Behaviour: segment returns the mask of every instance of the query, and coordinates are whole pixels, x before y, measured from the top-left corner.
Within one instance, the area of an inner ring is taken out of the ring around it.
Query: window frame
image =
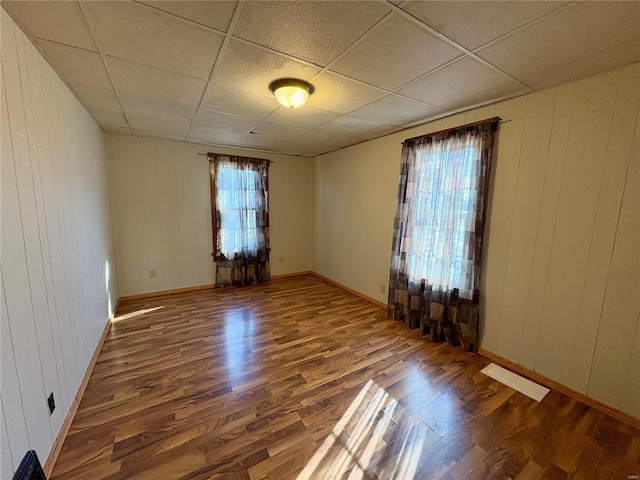
[[[269,223],[268,172],[269,160],[263,159],[209,153],[210,171],[211,211],[212,216],[213,250],[212,255],[215,261],[233,260],[239,256],[249,255],[254,256],[263,251],[268,257],[269,249],[268,235]],[[236,246],[234,252],[228,252],[224,252],[220,234],[222,227],[222,216],[218,204],[217,174],[221,164],[249,166],[248,170],[257,175],[256,184],[260,183],[263,204],[250,209],[242,208],[233,210],[251,210],[256,212],[256,234],[257,238],[255,248],[248,249],[246,245]],[[263,216],[262,221],[258,221],[259,215]],[[261,243],[261,235],[265,237]],[[267,230],[266,234],[260,230]],[[229,257],[230,253],[234,255]]]

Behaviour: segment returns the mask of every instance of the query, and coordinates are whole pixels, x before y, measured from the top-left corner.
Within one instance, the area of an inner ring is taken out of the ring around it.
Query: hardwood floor
[[[384,310],[313,276],[277,280],[244,289],[198,291],[123,303],[104,345],[53,472],[52,479],[298,479],[528,479],[627,479],[640,474],[640,431],[553,390],[539,403],[479,373],[489,360],[444,344],[431,344],[404,324],[387,319]]]

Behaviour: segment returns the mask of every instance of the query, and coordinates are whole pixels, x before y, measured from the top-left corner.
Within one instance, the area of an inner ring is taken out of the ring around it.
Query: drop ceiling
[[[146,1],[2,1],[3,6],[30,37],[104,131],[297,155],[316,156],[474,107],[558,85],[640,60],[640,2],[590,2],[370,1]],[[295,77],[311,82],[316,90],[304,107],[291,110],[279,105],[268,89],[269,82],[282,77]]]

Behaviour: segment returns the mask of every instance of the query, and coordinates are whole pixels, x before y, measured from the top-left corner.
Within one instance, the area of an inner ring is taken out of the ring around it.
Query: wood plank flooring
[[[122,303],[53,471],[52,479],[293,479],[540,479],[627,479],[640,474],[640,431],[553,390],[539,403],[479,373],[489,360],[444,344],[432,344],[405,325],[386,318],[384,310],[312,275],[271,281],[266,284],[240,289],[200,291]]]

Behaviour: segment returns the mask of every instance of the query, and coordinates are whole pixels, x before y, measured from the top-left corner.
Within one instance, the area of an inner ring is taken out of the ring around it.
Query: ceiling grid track
[[[211,68],[206,85],[195,112],[185,139],[188,139],[192,129],[199,114],[216,72],[232,38],[232,32],[236,25],[243,7],[244,5],[244,0],[240,0],[236,6],[235,10],[224,38],[223,42],[215,60]]]
[[[489,4],[386,0],[345,2],[263,2],[248,0],[225,2],[167,2],[136,0],[114,4],[108,1],[33,1],[2,0],[2,6],[104,131],[294,155],[317,155],[412,128],[417,125],[638,62],[640,2],[532,2]],[[280,78],[297,78],[314,84],[316,91],[303,108],[292,111],[278,105],[265,86]]]
[[[82,2],[78,0],[78,4],[88,28],[105,68],[115,94],[126,122],[133,135],[137,135],[127,112],[124,103],[122,102],[119,90],[115,82],[105,53],[100,41],[99,42],[98,34],[93,24],[89,20],[90,14],[87,13],[86,8]]]
[[[435,37],[452,47],[457,49],[469,57],[473,59],[497,73],[504,75],[518,83],[522,86],[528,88],[524,83],[482,58],[470,50],[464,47],[451,39],[397,6],[392,4],[388,4],[402,17],[411,22],[425,31]],[[427,77],[431,72],[427,73],[419,78]],[[387,3],[387,0],[379,0]]]

